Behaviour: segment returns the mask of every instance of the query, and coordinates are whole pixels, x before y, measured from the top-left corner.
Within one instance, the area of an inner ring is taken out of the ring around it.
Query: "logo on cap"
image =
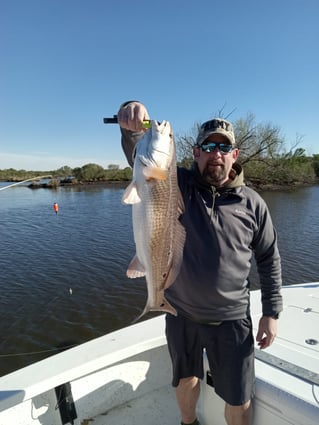
[[[200,128],[199,133],[197,137],[197,145],[201,145],[210,135],[215,134],[222,134],[228,139],[231,144],[235,144],[235,138],[233,130],[233,127],[231,123],[223,119],[219,118],[215,118],[203,123]]]

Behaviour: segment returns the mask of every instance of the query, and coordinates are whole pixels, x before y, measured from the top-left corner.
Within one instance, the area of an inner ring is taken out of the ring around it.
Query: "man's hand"
[[[258,332],[256,336],[256,340],[260,349],[264,349],[270,346],[273,342],[277,334],[277,320],[271,317],[268,317],[264,316],[259,320],[259,325]]]
[[[125,106],[120,109],[117,115],[118,122],[121,127],[128,130],[133,131],[143,131],[142,125],[144,120],[149,120],[149,116],[147,111],[145,107],[142,103],[136,102],[132,102]]]

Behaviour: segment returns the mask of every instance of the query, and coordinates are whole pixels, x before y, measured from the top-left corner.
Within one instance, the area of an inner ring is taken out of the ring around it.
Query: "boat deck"
[[[175,396],[175,392],[171,385],[168,385],[128,402],[94,418],[90,418],[87,422],[82,422],[82,425],[109,425],[176,425],[180,424],[180,417]]]
[[[61,420],[63,403],[57,402],[55,387],[70,383],[72,397],[65,397],[60,399],[68,403],[73,399],[76,418],[73,425],[180,425],[180,417],[174,390],[171,386],[171,364],[166,343],[164,315],[154,318],[120,330],[96,339],[0,378],[0,425],[60,425],[67,422]],[[278,335],[273,345],[263,353],[257,350],[256,363],[256,395],[254,399],[255,425],[318,425],[319,389],[318,383],[319,367],[319,312],[318,308],[319,292],[319,282],[309,284],[283,288],[284,310],[280,318]],[[204,425],[225,425],[224,414],[224,402],[217,396],[206,376],[201,383],[201,392],[198,408],[199,421]],[[261,313],[260,292],[256,291],[251,294],[252,302],[251,310],[256,333]],[[205,370],[208,371],[207,359],[204,355]]]

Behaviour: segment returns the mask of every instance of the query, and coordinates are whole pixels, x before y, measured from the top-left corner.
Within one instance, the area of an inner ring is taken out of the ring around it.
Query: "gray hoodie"
[[[253,254],[255,257],[261,285],[263,314],[271,317],[282,310],[281,283],[281,268],[276,235],[267,206],[257,192],[245,186],[241,167],[235,163],[231,172],[228,184],[218,188],[209,185],[203,180],[195,162],[192,170],[178,168],[178,182],[184,200],[185,210],[180,219],[186,230],[186,239],[181,270],[175,282],[165,292],[166,299],[176,308],[178,313],[201,323],[241,319],[249,316],[249,284],[248,280]],[[122,145],[128,161],[132,165],[132,151],[141,134],[122,130]]]

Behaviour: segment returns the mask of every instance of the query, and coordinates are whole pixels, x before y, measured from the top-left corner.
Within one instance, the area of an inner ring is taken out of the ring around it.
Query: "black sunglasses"
[[[216,143],[212,142],[210,143],[201,145],[200,148],[201,148],[203,152],[208,152],[206,153],[215,152],[217,148],[223,155],[224,155],[231,152],[234,148],[232,145],[221,143]]]

